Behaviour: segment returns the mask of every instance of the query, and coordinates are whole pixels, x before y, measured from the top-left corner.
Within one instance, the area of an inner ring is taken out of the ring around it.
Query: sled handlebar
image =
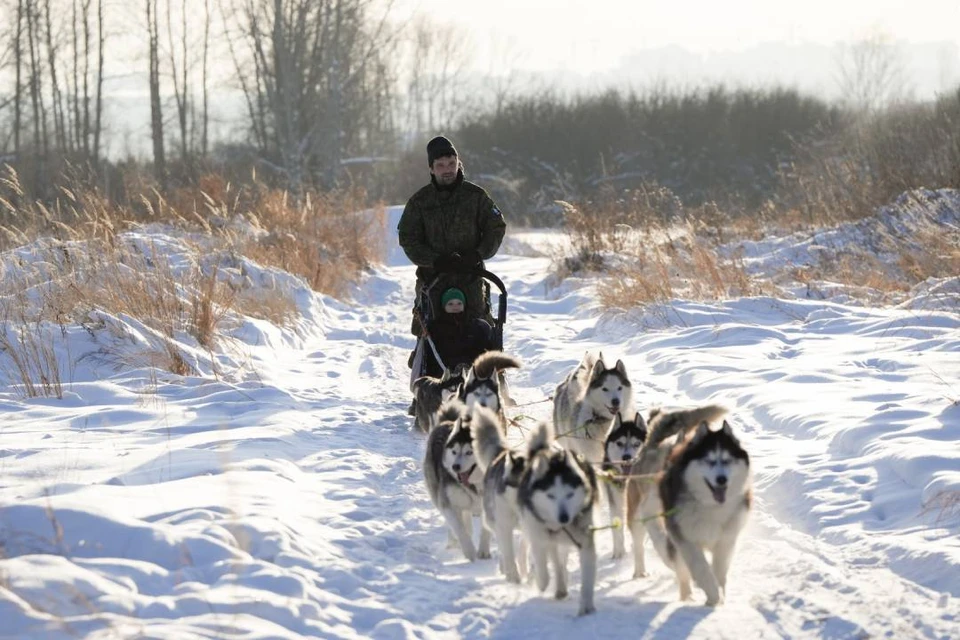
[[[480,277],[490,282],[497,287],[499,293],[498,300],[498,313],[496,319],[498,327],[501,331],[506,319],[507,311],[507,293],[506,288],[502,280],[497,276],[486,269],[475,267],[468,268],[437,271],[435,276],[426,286],[427,291],[432,290],[443,275],[458,275],[475,276]]]

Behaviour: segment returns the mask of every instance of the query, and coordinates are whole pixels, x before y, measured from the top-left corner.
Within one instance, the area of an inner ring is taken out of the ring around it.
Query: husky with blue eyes
[[[752,506],[752,487],[749,455],[741,445],[726,419],[717,427],[714,423],[725,417],[726,409],[715,404],[690,410],[666,412],[654,410],[648,420],[649,433],[637,460],[631,467],[627,490],[627,521],[632,534],[635,559],[635,578],[646,575],[643,553],[644,533],[649,534],[656,550],[667,565],[676,572],[681,600],[689,599],[692,594],[691,579],[705,592],[707,606],[723,603],[727,577],[738,537],[745,525]],[[712,555],[709,563],[705,551]]]
[[[555,575],[555,598],[562,599],[568,595],[567,557],[571,548],[577,548],[579,555],[581,577],[579,616],[595,612],[594,591],[597,569],[597,557],[593,528],[593,509],[597,496],[597,480],[592,468],[580,455],[558,446],[552,424],[542,422],[530,432],[525,454],[526,464],[518,484],[517,497],[520,525],[531,552],[537,586],[542,591],[546,591],[549,581],[548,563],[553,563]]]
[[[602,353],[586,352],[580,363],[557,387],[554,394],[554,425],[562,445],[584,456],[589,463],[601,465],[604,458],[604,441],[617,414],[633,416],[633,388],[624,363],[619,359],[613,367],[606,366]]]
[[[425,483],[431,500],[444,517],[451,537],[460,547],[466,559],[472,562],[478,559],[490,558],[490,532],[481,526],[479,542],[476,547],[473,542],[473,517],[481,515],[483,473],[476,460],[466,407],[457,400],[451,400],[441,411],[438,425],[429,432],[423,466]]]

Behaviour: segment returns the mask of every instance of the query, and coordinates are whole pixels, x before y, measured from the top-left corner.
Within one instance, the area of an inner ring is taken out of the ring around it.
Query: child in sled
[[[450,287],[443,292],[440,299],[442,311],[431,322],[428,327],[428,332],[446,368],[453,370],[460,364],[470,365],[479,355],[494,348],[491,325],[482,318],[470,318],[466,312],[466,298],[464,292],[455,287]],[[428,350],[429,358],[427,365],[427,375],[438,377],[442,375],[443,367],[436,360],[431,350]]]

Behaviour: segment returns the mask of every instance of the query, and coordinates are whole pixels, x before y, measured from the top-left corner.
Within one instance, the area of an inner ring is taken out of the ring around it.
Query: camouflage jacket
[[[475,249],[485,261],[495,255],[499,248],[505,233],[506,225],[503,215],[484,189],[463,179],[461,170],[456,183],[451,189],[439,189],[433,181],[419,190],[407,202],[398,226],[399,243],[409,259],[418,266],[417,275],[422,280],[429,280],[435,274],[432,265],[439,256],[457,252],[463,255]]]

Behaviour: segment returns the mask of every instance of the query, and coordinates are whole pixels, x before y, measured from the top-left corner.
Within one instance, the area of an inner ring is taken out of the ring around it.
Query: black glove
[[[482,262],[482,258],[478,251],[474,249],[464,252],[462,261],[465,268],[479,268]]]
[[[459,253],[455,252],[439,256],[433,263],[433,267],[436,271],[447,272],[460,270],[462,267],[463,260]]]

